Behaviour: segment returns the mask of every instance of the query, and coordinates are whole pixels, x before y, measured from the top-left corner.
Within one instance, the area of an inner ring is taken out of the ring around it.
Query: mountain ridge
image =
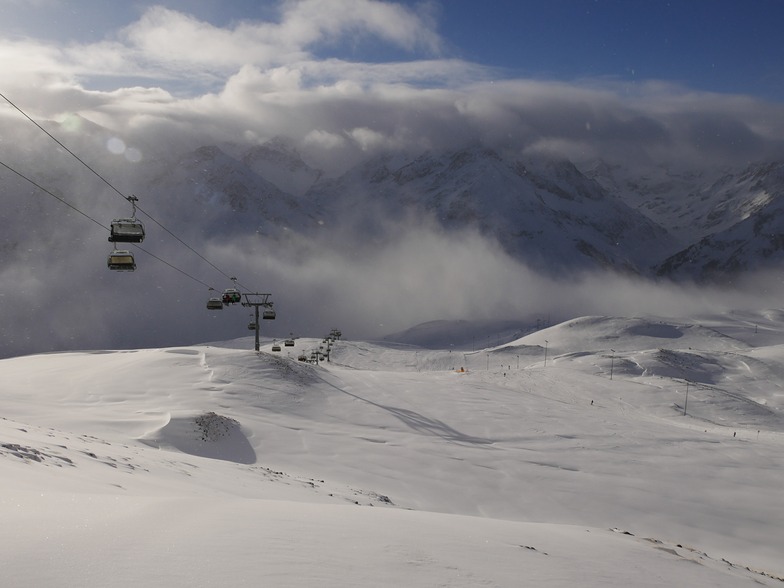
[[[598,159],[579,164],[555,155],[510,153],[483,144],[457,145],[448,150],[423,149],[418,154],[391,151],[371,153],[337,175],[329,175],[305,162],[292,139],[277,136],[255,144],[236,143],[191,145],[187,150],[159,145],[131,166],[107,150],[108,129],[89,121],[80,123],[77,140],[85,158],[99,168],[117,172],[145,207],[172,220],[171,225],[191,237],[263,236],[275,239],[326,238],[347,250],[379,245],[414,222],[425,222],[443,232],[473,231],[494,242],[509,256],[542,274],[559,277],[601,269],[658,280],[729,283],[746,273],[777,268],[784,259],[784,161],[767,161],[730,166],[688,169],[664,163],[646,168],[626,168],[622,162]],[[24,152],[22,161],[49,185],[52,181],[71,182],[84,192],[81,176],[64,157],[41,164],[32,152]],[[72,132],[73,122],[64,122],[54,132],[63,135]],[[76,194],[77,201],[90,203],[87,196]]]

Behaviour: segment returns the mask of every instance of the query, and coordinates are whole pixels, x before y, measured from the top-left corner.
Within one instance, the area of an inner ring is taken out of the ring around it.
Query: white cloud
[[[29,39],[0,41],[0,57],[6,66],[0,73],[0,88],[37,117],[59,117],[73,111],[119,132],[152,133],[174,128],[217,140],[247,137],[257,141],[280,135],[289,136],[315,164],[335,170],[375,150],[392,147],[412,151],[480,141],[517,152],[554,151],[573,157],[635,158],[639,160],[727,161],[739,156],[755,160],[783,152],[784,134],[782,106],[748,98],[695,92],[664,82],[623,84],[607,79],[555,82],[509,79],[502,72],[453,59],[432,58],[442,50],[431,5],[410,6],[371,0],[294,0],[280,3],[277,21],[245,21],[221,27],[161,6],[148,8],[138,20],[96,43],[59,46]],[[369,63],[329,57],[330,46],[373,39],[413,52],[410,61]]]
[[[247,22],[219,27],[162,7],[147,10],[138,21],[98,43],[62,46],[31,40],[0,40],[0,89],[38,120],[71,116],[67,140],[90,142],[89,120],[105,126],[100,149],[114,149],[121,163],[154,161],[154,151],[178,153],[222,141],[260,143],[278,135],[287,137],[309,164],[335,174],[387,148],[415,153],[481,143],[515,153],[547,151],[578,159],[598,156],[630,165],[670,162],[699,165],[784,156],[784,106],[744,97],[702,93],[659,81],[625,86],[609,79],[562,82],[504,79],[500,72],[463,61],[437,57],[441,44],[430,16],[400,5],[362,0],[309,0],[282,3],[279,22]],[[583,276],[577,289],[537,276],[499,252],[496,245],[473,234],[448,235],[414,224],[389,241],[385,250],[352,257],[321,243],[300,244],[309,254],[303,259],[249,256],[245,244],[227,243],[229,265],[244,267],[247,274],[270,276],[277,290],[295,293],[289,303],[306,307],[317,290],[356,332],[373,321],[404,328],[419,320],[468,316],[497,317],[544,307],[577,313],[667,312],[668,308],[700,308],[699,292],[680,288],[655,289],[648,283],[610,276]],[[379,39],[415,54],[411,61],[375,64],[328,57],[327,49],[339,42]],[[36,153],[42,140],[9,125],[19,114],[1,103],[0,161]],[[67,284],[107,282],[102,251],[89,268],[62,275],[58,268],[41,267]],[[96,188],[58,178],[58,186],[89,198]],[[34,289],[44,288],[20,273],[3,273],[13,284],[17,277]],[[124,303],[144,314],[144,303],[124,292]],[[152,276],[164,287],[171,284],[163,272]],[[25,268],[24,255],[14,252],[19,272]],[[115,319],[108,315],[95,320],[110,327]],[[22,209],[8,218],[27,218],[30,212]],[[401,304],[401,293],[417,304]],[[44,341],[50,333],[29,334]],[[161,326],[173,321],[159,315]],[[301,320],[315,320],[313,312]]]
[[[296,39],[305,46],[319,42],[332,42],[345,35],[368,35],[375,36],[411,51],[423,49],[431,53],[437,53],[441,46],[441,40],[433,30],[434,24],[427,12],[416,13],[400,4],[362,0],[289,0],[284,6],[281,30],[283,37]]]
[[[104,39],[93,43],[70,43],[59,47],[49,40],[11,39],[0,40],[0,55],[5,66],[0,78],[6,88],[29,84],[31,80],[52,78],[68,79],[73,82],[111,78],[116,86],[128,78],[145,79],[171,85],[175,80],[195,93],[225,80],[247,65],[266,70],[293,63],[313,60],[316,47],[326,50],[362,39],[371,39],[414,53],[436,54],[442,44],[427,10],[417,11],[399,4],[369,0],[298,0],[280,2],[280,21],[243,21],[231,26],[219,27],[184,13],[159,6],[148,7],[138,20],[117,31],[108,31]]]
[[[408,218],[398,224],[383,220],[379,243],[356,242],[348,226],[330,226],[323,238],[296,237],[284,247],[264,244],[255,239],[244,238],[211,247],[209,257],[236,268],[242,276],[264,276],[265,283],[272,291],[286,294],[276,303],[292,329],[302,333],[326,331],[337,324],[358,338],[379,336],[436,319],[508,319],[512,317],[549,316],[556,322],[583,315],[627,316],[649,315],[687,317],[744,308],[775,308],[780,298],[781,282],[775,275],[750,276],[748,282],[731,289],[692,284],[674,284],[601,271],[586,272],[561,279],[541,275],[505,253],[497,243],[473,230],[445,231],[426,218]],[[273,255],[256,255],[260,251],[274,251]]]
[[[360,147],[363,151],[367,151],[388,144],[384,135],[371,129],[364,127],[349,130],[348,134],[353,140],[357,142]]]
[[[303,143],[306,145],[310,145],[325,149],[333,149],[345,145],[345,140],[343,136],[336,134],[323,131],[324,130],[315,129],[304,136]]]
[[[144,59],[154,64],[164,64],[169,67],[182,66],[188,71],[194,67],[201,69],[235,70],[246,63],[269,64],[281,59],[290,59],[294,55],[303,56],[295,41],[281,38],[279,26],[265,23],[256,26],[241,24],[232,29],[219,28],[188,15],[159,6],[148,9],[140,20],[127,27],[121,35],[128,45],[140,52]]]
[[[245,65],[268,67],[305,60],[311,58],[311,47],[318,44],[333,45],[348,37],[360,36],[373,37],[409,51],[423,50],[432,54],[438,51],[441,41],[427,20],[401,5],[367,0],[299,0],[282,3],[280,22],[242,22],[231,28],[220,28],[185,14],[159,6],[148,9],[140,20],[122,30],[121,36],[130,49],[138,53],[139,61],[170,69],[169,75],[177,76],[176,69],[181,68],[188,73],[192,70],[235,71]]]

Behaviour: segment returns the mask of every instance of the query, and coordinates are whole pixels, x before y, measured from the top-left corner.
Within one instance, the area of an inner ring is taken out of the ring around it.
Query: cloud
[[[777,308],[781,290],[780,280],[775,275],[758,275],[734,289],[707,287],[703,285],[661,282],[604,271],[589,271],[566,278],[547,277],[507,255],[495,241],[472,230],[445,231],[429,218],[407,219],[400,222],[382,221],[380,242],[357,241],[346,227],[332,227],[324,238],[296,237],[284,246],[269,244],[248,237],[210,246],[209,256],[220,263],[233,264],[243,276],[263,276],[264,290],[273,292],[279,321],[265,327],[267,335],[282,337],[290,332],[318,336],[337,326],[352,338],[375,338],[432,320],[522,319],[549,315],[554,323],[585,315],[624,316],[665,316],[696,320],[701,316],[743,308]],[[258,256],[258,251],[273,252]]]
[[[81,47],[72,51],[74,57],[80,54],[82,64],[101,69],[101,63],[91,58],[96,54],[107,56],[116,64],[122,62],[137,62],[136,71],[142,72],[143,66],[160,75],[175,77],[202,75],[208,72],[225,75],[248,65],[264,68],[274,68],[283,64],[312,59],[311,48],[318,46],[335,46],[347,39],[370,38],[396,46],[410,52],[421,51],[431,54],[438,53],[441,42],[425,13],[417,13],[401,5],[369,0],[299,0],[281,3],[280,22],[241,22],[231,27],[218,27],[189,15],[160,6],[149,7],[139,20],[129,25],[118,34],[122,44]]]
[[[331,43],[344,35],[376,37],[412,52],[421,49],[431,53],[439,53],[442,41],[434,30],[434,23],[430,9],[426,4],[421,4],[419,12],[415,12],[400,4],[385,2],[371,2],[364,0],[301,0],[285,2],[283,11],[281,31],[281,37],[295,39],[301,44],[306,46],[320,42]]]
[[[139,20],[125,28],[120,35],[130,48],[139,53],[140,58],[167,69],[179,65],[189,73],[193,70],[234,70],[246,63],[269,65],[280,59],[300,59],[305,55],[297,39],[286,38],[278,25],[265,23],[258,25],[241,24],[232,29],[217,27],[188,15],[159,6],[148,9]]]
[[[777,275],[756,276],[732,289],[660,282],[619,275],[609,271],[581,273],[563,279],[542,275],[508,255],[495,240],[472,229],[446,230],[428,216],[392,218],[371,214],[363,201],[363,217],[376,219],[373,228],[355,226],[356,220],[349,213],[310,235],[292,232],[279,240],[236,229],[212,234],[193,222],[210,211],[200,206],[176,216],[156,215],[213,263],[239,277],[243,289],[272,293],[279,319],[264,324],[263,336],[322,336],[335,326],[352,338],[374,338],[427,321],[439,319],[502,319],[550,316],[554,322],[585,315],[694,317],[735,308],[771,308],[779,305],[781,282]],[[153,347],[231,339],[247,335],[248,310],[240,307],[207,312],[208,285],[221,290],[231,283],[151,223],[143,248],[207,283],[198,283],[135,248],[138,270],[132,274],[108,272],[105,259],[111,248],[105,232],[50,198],[0,171],[6,189],[0,195],[5,227],[0,248],[0,322],[4,329],[0,356],[59,349]],[[56,189],[102,222],[128,213],[127,205],[107,192],[94,177],[63,159],[49,159],[46,169],[35,168],[37,180]],[[109,173],[116,184],[123,185],[125,175],[137,175],[129,185],[138,185],[143,175],[152,187],[158,180],[149,170],[156,162],[131,162],[109,148],[110,140],[82,145],[80,152],[106,172],[114,171],[106,162],[113,161],[125,174]],[[142,194],[142,205],[150,211],[166,210],[167,203]],[[42,144],[29,157],[52,156],[53,150]],[[20,158],[16,163],[22,167],[33,159]]]
[[[279,3],[276,21],[239,21],[221,27],[160,5],[147,8],[136,21],[94,43],[58,45],[31,39],[0,41],[0,57],[7,66],[0,74],[0,88],[40,118],[61,118],[72,111],[142,142],[142,135],[187,135],[187,141],[264,140],[280,135],[290,137],[312,164],[336,173],[366,156],[390,148],[415,152],[463,143],[483,143],[515,153],[555,152],[574,159],[604,158],[644,165],[667,161],[704,165],[781,156],[784,151],[784,106],[744,97],[697,92],[666,82],[650,81],[631,84],[605,78],[563,82],[517,79],[502,71],[448,57],[437,31],[437,13],[429,2],[413,6],[370,0],[298,0]],[[354,59],[344,46],[376,41],[408,53],[408,59],[375,63]]]
[[[313,166],[336,175],[372,156],[390,150],[411,154],[481,144],[519,156],[549,151],[577,160],[600,157],[629,167],[668,164],[696,167],[784,156],[784,106],[747,97],[699,92],[665,82],[623,84],[611,79],[556,81],[518,79],[505,72],[452,58],[444,51],[431,8],[367,0],[305,0],[279,3],[278,19],[218,26],[161,6],[147,9],[138,20],[92,44],[59,44],[31,39],[0,39],[0,89],[39,121],[67,121],[61,138],[125,189],[165,177],[170,156],[222,142],[253,145],[281,135]],[[348,217],[342,227],[324,227],[330,237],[293,235],[284,245],[255,236],[200,235],[199,227],[189,227],[207,257],[248,277],[253,286],[279,294],[280,323],[266,327],[273,333],[323,334],[336,325],[355,336],[375,336],[438,318],[506,318],[534,313],[566,318],[581,314],[687,313],[744,303],[745,295],[648,282],[605,273],[576,276],[568,283],[541,276],[507,256],[495,242],[472,231],[444,232],[426,219],[379,220],[378,242],[363,241]],[[7,337],[0,354],[77,346],[139,346],[240,337],[247,318],[241,310],[212,315],[203,308],[209,292],[142,253],[136,275],[106,274],[107,237],[1,169],[4,239],[0,244],[0,283],[7,284],[0,299],[0,320]],[[96,178],[79,169],[7,105],[0,104],[0,159],[33,172],[34,177],[84,206],[103,222],[127,212]],[[351,47],[378,41],[411,57],[377,64],[351,59]],[[151,241],[150,249],[199,276],[207,269],[174,242]],[[771,293],[752,298],[754,304],[778,305],[776,281],[765,279]]]
[[[436,55],[440,50],[441,42],[426,3],[419,5],[418,10],[398,4],[373,0],[290,0],[279,2],[279,21],[242,21],[223,27],[202,21],[191,15],[158,5],[148,7],[137,20],[116,31],[107,31],[105,39],[95,42],[73,42],[58,44],[51,40],[13,37],[0,40],[0,54],[6,67],[0,76],[6,88],[34,84],[40,87],[47,79],[69,80],[73,83],[117,87],[129,79],[145,80],[149,84],[177,85],[193,95],[200,89],[212,89],[245,66],[270,69],[286,64],[316,60],[313,51],[320,48],[326,51],[364,41],[395,47],[412,55]]]

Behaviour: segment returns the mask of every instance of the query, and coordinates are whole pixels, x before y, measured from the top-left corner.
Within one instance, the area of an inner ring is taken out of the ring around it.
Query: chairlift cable
[[[0,160],[0,166],[15,174],[43,192],[51,196],[74,211],[106,230],[110,232],[110,229],[97,220],[70,203],[62,197],[49,190]],[[138,249],[171,268],[202,285],[210,288],[209,284],[197,278],[139,245],[135,245]]]
[[[208,288],[212,287],[205,282],[193,276],[180,268],[142,247],[137,244],[136,243],[135,247],[157,260],[187,277],[196,282]]]
[[[137,210],[141,212],[148,218],[176,240],[196,255],[214,269],[226,278],[231,279],[229,275],[219,268],[188,244],[144,210],[137,205]]]
[[[60,196],[52,192],[13,168],[1,161],[0,162],[0,166],[1,166],[28,182],[40,190],[56,199],[60,202],[91,221],[108,231],[110,229],[104,225],[99,221],[79,209]]]
[[[0,97],[3,99],[16,110],[25,118],[33,124],[78,161],[121,197],[132,204],[134,209],[134,217],[136,209],[141,212],[152,221],[167,233],[218,272],[228,279],[232,279],[229,275],[218,267],[178,236],[142,208],[136,202],[137,198],[134,196],[127,196],[123,193],[75,153],[44,128],[24,111],[0,91]],[[248,289],[240,284],[242,288]],[[16,173],[15,170],[10,170]],[[42,188],[40,189],[49,192]],[[202,283],[201,280],[196,280]]]
[[[128,197],[126,196],[81,158],[33,119],[28,115],[19,107],[7,97],[0,92],[0,96],[22,115],[78,161],[124,199],[128,201]]]

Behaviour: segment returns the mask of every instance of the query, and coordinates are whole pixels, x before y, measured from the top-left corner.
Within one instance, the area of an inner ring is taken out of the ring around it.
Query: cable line
[[[187,277],[209,289],[213,289],[210,285],[203,281],[191,275],[185,271],[176,266],[172,264],[142,247],[137,244],[136,243],[135,247],[159,261],[182,274]]]
[[[1,166],[15,174],[45,193],[53,197],[73,210],[108,231],[110,229],[99,221],[85,213],[61,197],[52,192],[3,162],[0,160],[0,166]]]
[[[114,191],[124,199],[129,199],[127,197],[83,160],[55,137],[45,129],[8,98],[4,94],[0,93],[0,96],[29,121],[33,123],[38,128],[83,165]]]
[[[134,210],[138,210],[181,244],[214,269],[226,278],[236,283],[236,280],[213,263],[147,212],[135,203],[136,197],[125,195],[92,167],[49,132],[6,96],[0,92],[0,97],[4,100],[16,110],[25,118],[32,123],[85,167],[122,198],[132,203]],[[49,193],[49,192],[36,184],[34,185]],[[63,200],[69,207],[71,205]],[[19,175],[15,170],[10,170]],[[175,268],[183,273],[181,269]],[[248,289],[240,284],[241,287]],[[195,280],[202,283],[201,280]],[[33,182],[25,177],[29,181]]]
[[[224,272],[175,234],[163,225],[157,220],[137,205],[137,209],[143,213],[148,218],[156,224],[167,233],[195,254],[213,268],[229,280],[231,280],[231,276]]]
[[[31,184],[43,192],[51,196],[74,211],[106,230],[109,231],[110,229],[97,220],[64,199],[5,163],[0,160],[0,166],[8,170]],[[138,249],[157,260],[211,290],[211,286],[205,282],[197,278],[155,254],[140,246],[136,245]]]

